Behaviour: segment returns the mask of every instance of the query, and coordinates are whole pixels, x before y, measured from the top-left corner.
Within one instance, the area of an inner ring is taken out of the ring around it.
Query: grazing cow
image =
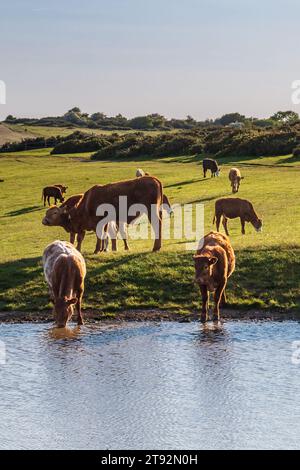
[[[206,178],[206,174],[209,169],[211,172],[211,177],[219,176],[221,170],[216,160],[208,158],[204,158],[202,163],[203,169],[203,174],[204,178]]]
[[[232,191],[232,193],[237,193],[239,190],[241,180],[245,179],[242,177],[239,169],[237,168],[231,168],[229,174],[229,179],[231,183]]]
[[[214,297],[215,305],[213,315],[213,320],[217,322],[220,318],[220,305],[225,307],[226,301],[226,295],[225,291],[228,279],[234,271],[235,267],[235,255],[232,247],[229,238],[220,233],[214,232],[209,232],[201,242],[201,246],[194,255],[195,271],[195,280],[199,286],[202,298],[202,304],[201,321],[205,323],[208,319],[209,293],[214,291]]]
[[[123,213],[120,207],[120,198],[126,199],[127,205],[127,209],[131,208],[138,204],[142,205],[150,223],[152,224],[155,235],[155,239],[153,251],[158,251],[161,247],[162,233],[162,225],[161,208],[163,195],[161,182],[157,178],[147,176],[127,181],[123,181],[102,186],[97,185],[88,190],[80,201],[78,205],[69,211],[65,208],[60,207],[56,209],[56,225],[62,226],[69,232],[77,233],[77,248],[80,252],[82,242],[86,231],[92,231],[96,232],[98,224],[104,219],[104,216],[96,214],[98,207],[102,205],[108,205],[115,210],[116,220],[114,220],[119,228],[122,223],[129,224],[138,218],[141,214],[139,211],[134,214]],[[49,222],[48,218],[42,222],[46,225],[54,225]],[[97,252],[100,251],[100,242],[97,246]],[[98,239],[101,240],[102,236]]]
[[[60,184],[55,184],[54,186],[59,188],[61,190],[62,194],[66,194],[68,187]]]
[[[149,173],[145,172],[141,169],[140,168],[136,170],[136,177],[150,176],[149,175]]]
[[[74,307],[76,304],[77,316],[77,321],[78,325],[83,325],[83,320],[81,310],[81,305],[84,289],[84,281],[86,273],[86,266],[83,256],[77,251],[73,245],[68,242],[60,241],[55,241],[46,247],[43,256],[43,266],[45,278],[49,287],[50,296],[54,306],[54,312],[56,319],[57,326],[64,328],[72,316]]]
[[[215,214],[213,222],[214,224],[216,222],[217,231],[219,231],[220,223],[222,217],[222,222],[226,235],[230,235],[229,234],[227,225],[228,219],[240,218],[242,230],[242,234],[245,234],[245,223],[250,222],[253,226],[257,232],[262,231],[262,219],[260,219],[256,213],[252,204],[250,201],[238,198],[223,198],[216,201],[215,206]]]
[[[58,200],[62,203],[64,200],[64,198],[60,189],[61,188],[59,188],[55,186],[49,186],[44,188],[42,194],[42,198],[44,201],[44,206],[46,206],[46,198],[49,206],[50,206],[50,199],[51,197],[54,198],[55,202],[56,205]]]

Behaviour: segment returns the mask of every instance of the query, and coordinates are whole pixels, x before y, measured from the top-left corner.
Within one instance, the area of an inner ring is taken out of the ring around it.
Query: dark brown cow
[[[262,231],[262,219],[258,217],[251,202],[250,201],[238,198],[223,198],[216,201],[215,206],[215,214],[213,222],[214,224],[216,222],[217,231],[219,231],[221,219],[222,218],[222,223],[225,230],[226,235],[229,235],[227,224],[229,219],[240,218],[242,230],[242,234],[245,234],[245,223],[250,222],[253,226],[257,232]]]
[[[53,185],[57,187],[61,190],[62,194],[66,194],[68,187],[60,184],[54,184],[56,185]]]
[[[51,197],[54,198],[55,202],[56,205],[58,200],[59,201],[62,203],[64,200],[64,198],[60,189],[56,186],[49,186],[44,188],[42,194],[42,198],[44,201],[44,206],[46,206],[46,198],[49,206],[50,206],[50,199]]]
[[[207,171],[210,170],[211,172],[211,177],[219,176],[221,170],[216,160],[210,158],[206,158],[202,160],[203,174],[204,178],[206,178]]]
[[[61,241],[55,241],[46,248],[43,255],[43,265],[45,278],[48,284],[51,299],[54,305],[54,312],[58,327],[65,327],[67,322],[71,319],[73,312],[73,308],[76,304],[77,314],[77,324],[82,326],[83,322],[81,311],[81,305],[84,289],[84,281],[86,273],[86,267],[84,259],[80,253],[76,250],[74,246],[67,242]]]
[[[217,322],[220,318],[220,304],[225,307],[226,301],[226,295],[225,291],[228,279],[234,271],[235,267],[235,255],[229,239],[223,234],[215,232],[209,232],[201,242],[201,246],[194,257],[195,267],[195,280],[199,286],[202,298],[202,304],[201,321],[205,323],[208,319],[209,293],[214,291],[214,297],[215,305],[213,315],[213,320]]]
[[[98,223],[105,217],[102,215],[97,217],[96,212],[99,206],[103,204],[107,204],[114,208],[116,213],[116,223],[119,228],[122,223],[129,224],[135,220],[140,214],[136,212],[136,215],[120,214],[119,197],[127,197],[127,209],[136,204],[142,204],[147,212],[148,218],[154,229],[155,235],[155,240],[153,250],[156,251],[161,248],[162,232],[162,223],[161,208],[163,196],[161,183],[157,178],[146,176],[131,180],[114,183],[102,186],[98,185],[93,187],[85,193],[78,205],[69,211],[65,208],[57,208],[56,217],[56,225],[62,226],[69,232],[77,233],[77,249],[80,250],[86,231],[92,231],[96,232]],[[46,225],[50,225],[44,219]]]
[[[239,190],[240,184],[242,179],[243,181],[244,177],[241,176],[241,173],[239,169],[237,168],[231,168],[229,174],[229,179],[231,183],[232,191],[232,193],[237,193]]]

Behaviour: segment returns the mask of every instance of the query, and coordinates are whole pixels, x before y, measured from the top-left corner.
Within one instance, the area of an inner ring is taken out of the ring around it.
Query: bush
[[[111,145],[109,141],[101,138],[92,137],[84,140],[73,139],[62,142],[55,146],[51,153],[52,154],[61,154],[74,153],[93,152],[104,148]]]
[[[299,146],[295,148],[294,148],[293,152],[293,156],[295,157],[299,157],[300,155],[300,146]]]

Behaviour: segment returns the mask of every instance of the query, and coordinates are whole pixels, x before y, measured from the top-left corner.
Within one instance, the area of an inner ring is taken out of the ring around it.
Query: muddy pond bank
[[[180,313],[172,311],[167,311],[155,309],[149,310],[129,310],[108,315],[96,310],[86,310],[83,312],[85,323],[106,322],[115,322],[134,321],[138,322],[151,321],[186,322],[199,321],[199,312],[194,311],[190,313]],[[300,321],[300,314],[297,312],[253,310],[242,311],[229,309],[223,309],[221,316],[221,320],[249,321],[259,321],[263,320],[268,321],[286,321],[290,320],[295,321]],[[38,323],[45,323],[53,321],[52,311],[44,311],[34,312],[10,311],[0,312],[0,322],[7,323],[23,323],[27,322]],[[75,320],[75,315],[72,320]]]

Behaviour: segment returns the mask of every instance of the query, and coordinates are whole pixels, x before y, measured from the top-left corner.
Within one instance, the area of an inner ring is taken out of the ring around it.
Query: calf
[[[64,328],[73,315],[74,306],[76,306],[77,314],[77,321],[78,325],[83,325],[83,320],[81,310],[81,305],[84,289],[84,281],[86,273],[86,266],[83,256],[77,251],[73,245],[68,242],[60,241],[55,241],[46,247],[43,256],[43,266],[45,278],[49,287],[50,296],[54,306],[54,313],[56,320],[57,326]]]
[[[202,163],[203,169],[203,174],[204,178],[206,178],[206,174],[209,169],[211,172],[211,177],[219,176],[220,172],[220,168],[216,160],[208,158],[205,159],[204,158]]]
[[[62,203],[64,200],[64,198],[62,194],[61,189],[56,186],[49,186],[44,188],[42,194],[42,198],[44,201],[44,206],[46,206],[46,198],[49,206],[50,206],[50,199],[51,197],[54,198],[55,202],[55,206],[56,205],[58,200]]]
[[[215,214],[213,222],[214,224],[216,222],[217,231],[219,231],[220,223],[222,217],[222,223],[225,230],[226,235],[229,235],[228,229],[227,225],[228,219],[240,218],[242,230],[242,234],[245,234],[245,223],[250,222],[253,226],[257,232],[262,231],[262,219],[258,217],[251,202],[250,201],[238,198],[223,198],[216,201],[215,206]]]
[[[229,179],[231,183],[232,191],[232,193],[237,193],[239,190],[241,180],[245,179],[242,177],[239,169],[237,168],[231,168],[230,172],[229,173]]]
[[[234,271],[235,267],[235,255],[229,239],[226,236],[216,232],[211,232],[200,241],[201,246],[194,255],[195,271],[195,280],[199,286],[202,298],[202,303],[201,320],[204,324],[208,319],[209,295],[213,291],[215,304],[213,315],[213,320],[217,322],[220,318],[220,304],[225,307],[226,301],[226,295],[225,291],[228,279]]]
[[[55,184],[54,186],[59,188],[60,189],[62,194],[66,194],[68,187],[60,184]]]

